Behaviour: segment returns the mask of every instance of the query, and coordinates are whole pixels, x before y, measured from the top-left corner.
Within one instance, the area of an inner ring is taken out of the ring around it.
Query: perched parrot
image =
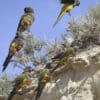
[[[24,43],[23,45],[23,39],[24,39],[22,35],[20,34],[21,35],[16,35],[14,39],[12,41],[10,45],[8,55],[5,60],[3,64],[3,68],[2,71],[4,71],[7,67],[10,61],[17,51],[18,53],[19,49],[20,51],[22,47],[23,48]]]
[[[30,26],[33,24],[34,20],[34,12],[32,8],[30,7],[25,7],[24,10],[24,14],[22,16],[18,25],[17,32],[19,32],[30,31]]]
[[[59,15],[58,16],[56,21],[53,25],[53,29],[57,23],[58,23],[65,13],[69,13],[67,14],[71,15],[70,12],[75,6],[79,6],[80,3],[79,0],[61,0],[61,4],[62,2],[64,4],[61,10]]]
[[[17,77],[14,81],[14,83],[15,83],[13,88],[8,97],[8,100],[12,100],[12,99],[16,93],[17,93],[19,89],[21,89],[23,85],[30,85],[30,81],[27,77],[27,73],[26,75],[23,71],[23,73]]]
[[[69,57],[74,57],[75,56],[75,52],[73,48],[72,47],[68,47],[66,51],[59,54],[53,58],[51,59],[54,61],[59,60],[59,61],[56,66],[51,69],[50,72],[51,73],[53,73],[59,66],[66,65]]]
[[[39,77],[38,87],[37,87],[35,91],[36,91],[36,95],[35,100],[38,100],[40,97],[44,88],[47,82],[48,83],[49,82],[51,78],[47,73],[45,69],[43,69],[40,74]]]

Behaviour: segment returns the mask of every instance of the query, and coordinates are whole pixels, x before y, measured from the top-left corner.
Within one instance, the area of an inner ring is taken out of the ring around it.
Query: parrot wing
[[[14,55],[16,52],[17,51],[18,51],[23,47],[23,43],[20,38],[16,38],[16,36],[11,43],[9,48],[9,52],[8,55],[5,60],[3,64],[3,67],[2,71],[4,71],[7,67],[11,59]]]
[[[60,3],[64,4],[69,3],[74,3],[76,1],[74,0],[59,0],[60,2]]]
[[[6,69],[14,53],[14,50],[12,45],[14,41],[15,40],[13,40],[10,45],[9,50],[8,56],[6,58],[3,64],[3,67],[2,72]]]
[[[26,14],[22,15],[22,16],[18,25],[17,32],[23,32],[29,28],[32,24],[34,20],[34,16],[31,14]]]
[[[22,15],[18,25],[17,32],[23,31],[26,30],[21,27],[23,27],[22,23],[23,25],[22,21],[23,23],[24,19],[27,15],[25,14],[23,15]]]

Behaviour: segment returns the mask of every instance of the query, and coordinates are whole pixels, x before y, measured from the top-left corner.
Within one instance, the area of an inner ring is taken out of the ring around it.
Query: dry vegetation
[[[95,45],[100,45],[100,4],[99,4],[94,8],[90,8],[87,14],[77,19],[79,20],[74,19],[70,21],[69,20],[69,25],[67,29],[66,33],[61,36],[62,38],[62,40],[60,41],[56,41],[56,40],[49,42],[48,43],[42,40],[37,39],[32,33],[29,33],[27,36],[25,33],[25,44],[23,50],[17,53],[12,61],[14,63],[14,67],[15,66],[23,69],[29,66],[37,68],[36,67],[44,65],[42,66],[44,66],[49,63],[52,62],[52,58],[60,53],[65,52],[67,48],[67,47],[71,46],[72,47],[76,49],[74,50],[82,50],[91,47]],[[8,94],[11,89],[11,83],[7,77],[8,76],[5,76],[0,78],[0,94],[3,95],[8,95]],[[73,38],[73,42],[72,43],[68,42],[68,39],[67,34],[69,34],[70,32],[70,36],[74,37]]]

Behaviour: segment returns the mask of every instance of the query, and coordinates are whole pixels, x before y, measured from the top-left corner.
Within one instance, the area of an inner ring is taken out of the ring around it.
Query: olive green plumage
[[[4,71],[7,67],[10,61],[15,54],[17,52],[22,49],[24,44],[23,43],[23,39],[24,39],[22,35],[20,34],[21,35],[16,35],[14,39],[12,41],[10,45],[8,54],[3,64],[3,68],[2,71]]]
[[[14,84],[13,88],[9,95],[7,100],[12,100],[13,97],[18,93],[19,89],[20,89],[25,85],[30,85],[31,81],[30,77],[30,73],[32,70],[32,68],[31,67],[27,67],[23,70],[25,71],[22,73],[18,76],[17,76],[13,82]]]
[[[79,0],[60,0],[61,3],[64,4],[61,9],[60,13],[57,18],[54,24],[53,25],[53,29],[56,25],[61,19],[65,13],[69,13],[67,14],[71,15],[70,12],[75,6],[79,6],[80,4]]]
[[[24,84],[24,81],[26,78],[27,77],[26,74],[23,73],[17,77],[14,81],[14,86],[8,97],[8,100],[12,100],[13,97]]]
[[[59,67],[63,65],[66,65],[68,62],[68,58],[70,57],[74,57],[75,55],[75,51],[72,47],[68,47],[65,52],[63,52],[59,54],[53,58],[52,57],[52,62],[53,62],[57,61],[57,65],[50,70],[50,73],[52,73]]]
[[[34,20],[34,12],[32,8],[30,7],[25,7],[24,9],[24,13],[21,18],[18,25],[17,32],[19,32],[30,31],[30,26],[33,24]]]
[[[43,69],[43,71],[42,69],[39,76],[38,85],[35,91],[36,93],[35,100],[38,100],[40,97],[44,88],[46,84],[46,83],[50,81],[50,77],[48,73],[47,69]]]

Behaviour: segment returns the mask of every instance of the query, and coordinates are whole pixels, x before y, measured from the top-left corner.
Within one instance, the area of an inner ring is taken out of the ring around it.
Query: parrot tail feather
[[[57,18],[56,22],[53,24],[53,29],[55,27],[58,22],[59,22],[62,17],[60,14]]]
[[[40,83],[36,90],[37,91],[36,95],[35,100],[38,100],[40,97],[45,86],[45,83],[41,88],[41,84]]]
[[[11,58],[13,57],[9,55],[6,57],[5,63],[4,61],[3,66],[2,72],[6,69],[9,63]]]
[[[56,25],[61,19],[65,13],[66,12],[66,8],[65,5],[64,5],[61,10],[59,15],[58,16],[56,21],[53,26],[53,29]]]
[[[15,89],[12,91],[11,92],[7,100],[12,100],[13,97],[16,93],[16,91],[14,91]]]

